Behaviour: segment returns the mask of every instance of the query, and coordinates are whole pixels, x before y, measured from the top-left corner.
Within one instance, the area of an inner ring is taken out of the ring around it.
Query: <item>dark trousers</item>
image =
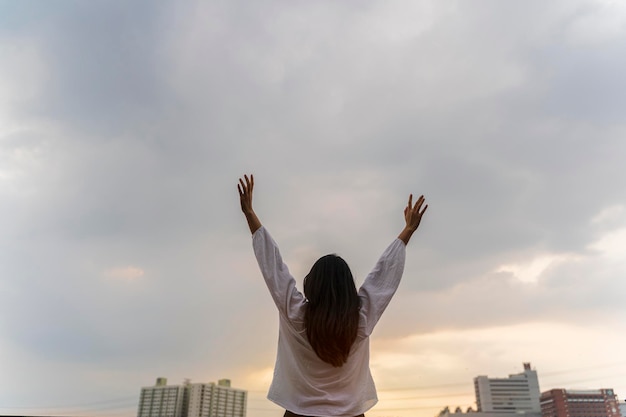
[[[313,416],[304,416],[293,413],[287,410],[286,409],[284,416],[285,417],[315,417]],[[364,417],[364,414],[359,415],[354,417]]]

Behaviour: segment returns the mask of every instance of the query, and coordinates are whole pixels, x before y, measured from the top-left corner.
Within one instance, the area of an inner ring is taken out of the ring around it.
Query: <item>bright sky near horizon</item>
[[[430,207],[408,249],[404,281],[372,336],[372,368],[381,400],[368,417],[433,417],[442,407],[474,406],[472,378],[478,375],[501,376],[521,372],[523,361],[537,369],[541,388],[614,388],[623,401],[626,397],[626,122],[626,3],[621,1],[388,1],[382,2],[288,1],[0,1],[0,413],[134,417],[140,390],[162,376],[172,384],[232,379],[233,386],[249,390],[248,417],[278,417],[282,411],[265,399],[273,368],[277,334],[277,314],[256,267],[246,223],[239,210],[236,181],[244,173],[256,174],[255,204],[260,218],[272,233],[299,283],[315,259],[328,252],[338,253],[348,261],[359,284],[403,224],[402,211],[409,193],[424,194]]]

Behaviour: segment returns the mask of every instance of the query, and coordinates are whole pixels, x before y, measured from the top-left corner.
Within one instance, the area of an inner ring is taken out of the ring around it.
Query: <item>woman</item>
[[[398,287],[404,268],[405,248],[427,209],[422,195],[413,206],[411,194],[404,210],[405,226],[399,235],[384,252],[357,292],[350,269],[343,259],[335,255],[324,256],[315,263],[304,281],[304,295],[296,289],[296,282],[283,262],[278,247],[253,210],[252,201],[254,177],[245,175],[238,185],[241,207],[252,234],[254,251],[261,271],[273,299],[279,311],[279,336],[274,376],[267,398],[286,409],[285,416],[337,416],[348,417],[361,416],[377,403],[376,391],[369,367],[369,336]]]

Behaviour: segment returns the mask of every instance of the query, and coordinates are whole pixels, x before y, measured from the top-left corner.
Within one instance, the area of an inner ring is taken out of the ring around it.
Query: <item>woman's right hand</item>
[[[240,178],[237,186],[240,198],[241,209],[245,216],[251,232],[253,235],[262,225],[254,211],[252,205],[252,197],[254,185],[254,179],[253,175],[248,176],[244,174],[244,179]]]

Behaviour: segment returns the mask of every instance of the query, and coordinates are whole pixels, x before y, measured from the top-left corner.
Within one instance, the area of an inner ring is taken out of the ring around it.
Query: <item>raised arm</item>
[[[254,211],[252,205],[252,198],[254,183],[254,179],[253,175],[248,176],[244,174],[244,178],[239,178],[239,184],[237,185],[240,198],[241,209],[245,216],[249,227],[252,234],[254,234],[262,225]]]
[[[407,245],[410,239],[419,226],[422,217],[428,207],[428,204],[421,208],[425,201],[424,196],[420,196],[416,203],[413,206],[412,201],[413,195],[410,193],[408,203],[404,210],[404,214],[406,225],[398,237],[401,240]]]

